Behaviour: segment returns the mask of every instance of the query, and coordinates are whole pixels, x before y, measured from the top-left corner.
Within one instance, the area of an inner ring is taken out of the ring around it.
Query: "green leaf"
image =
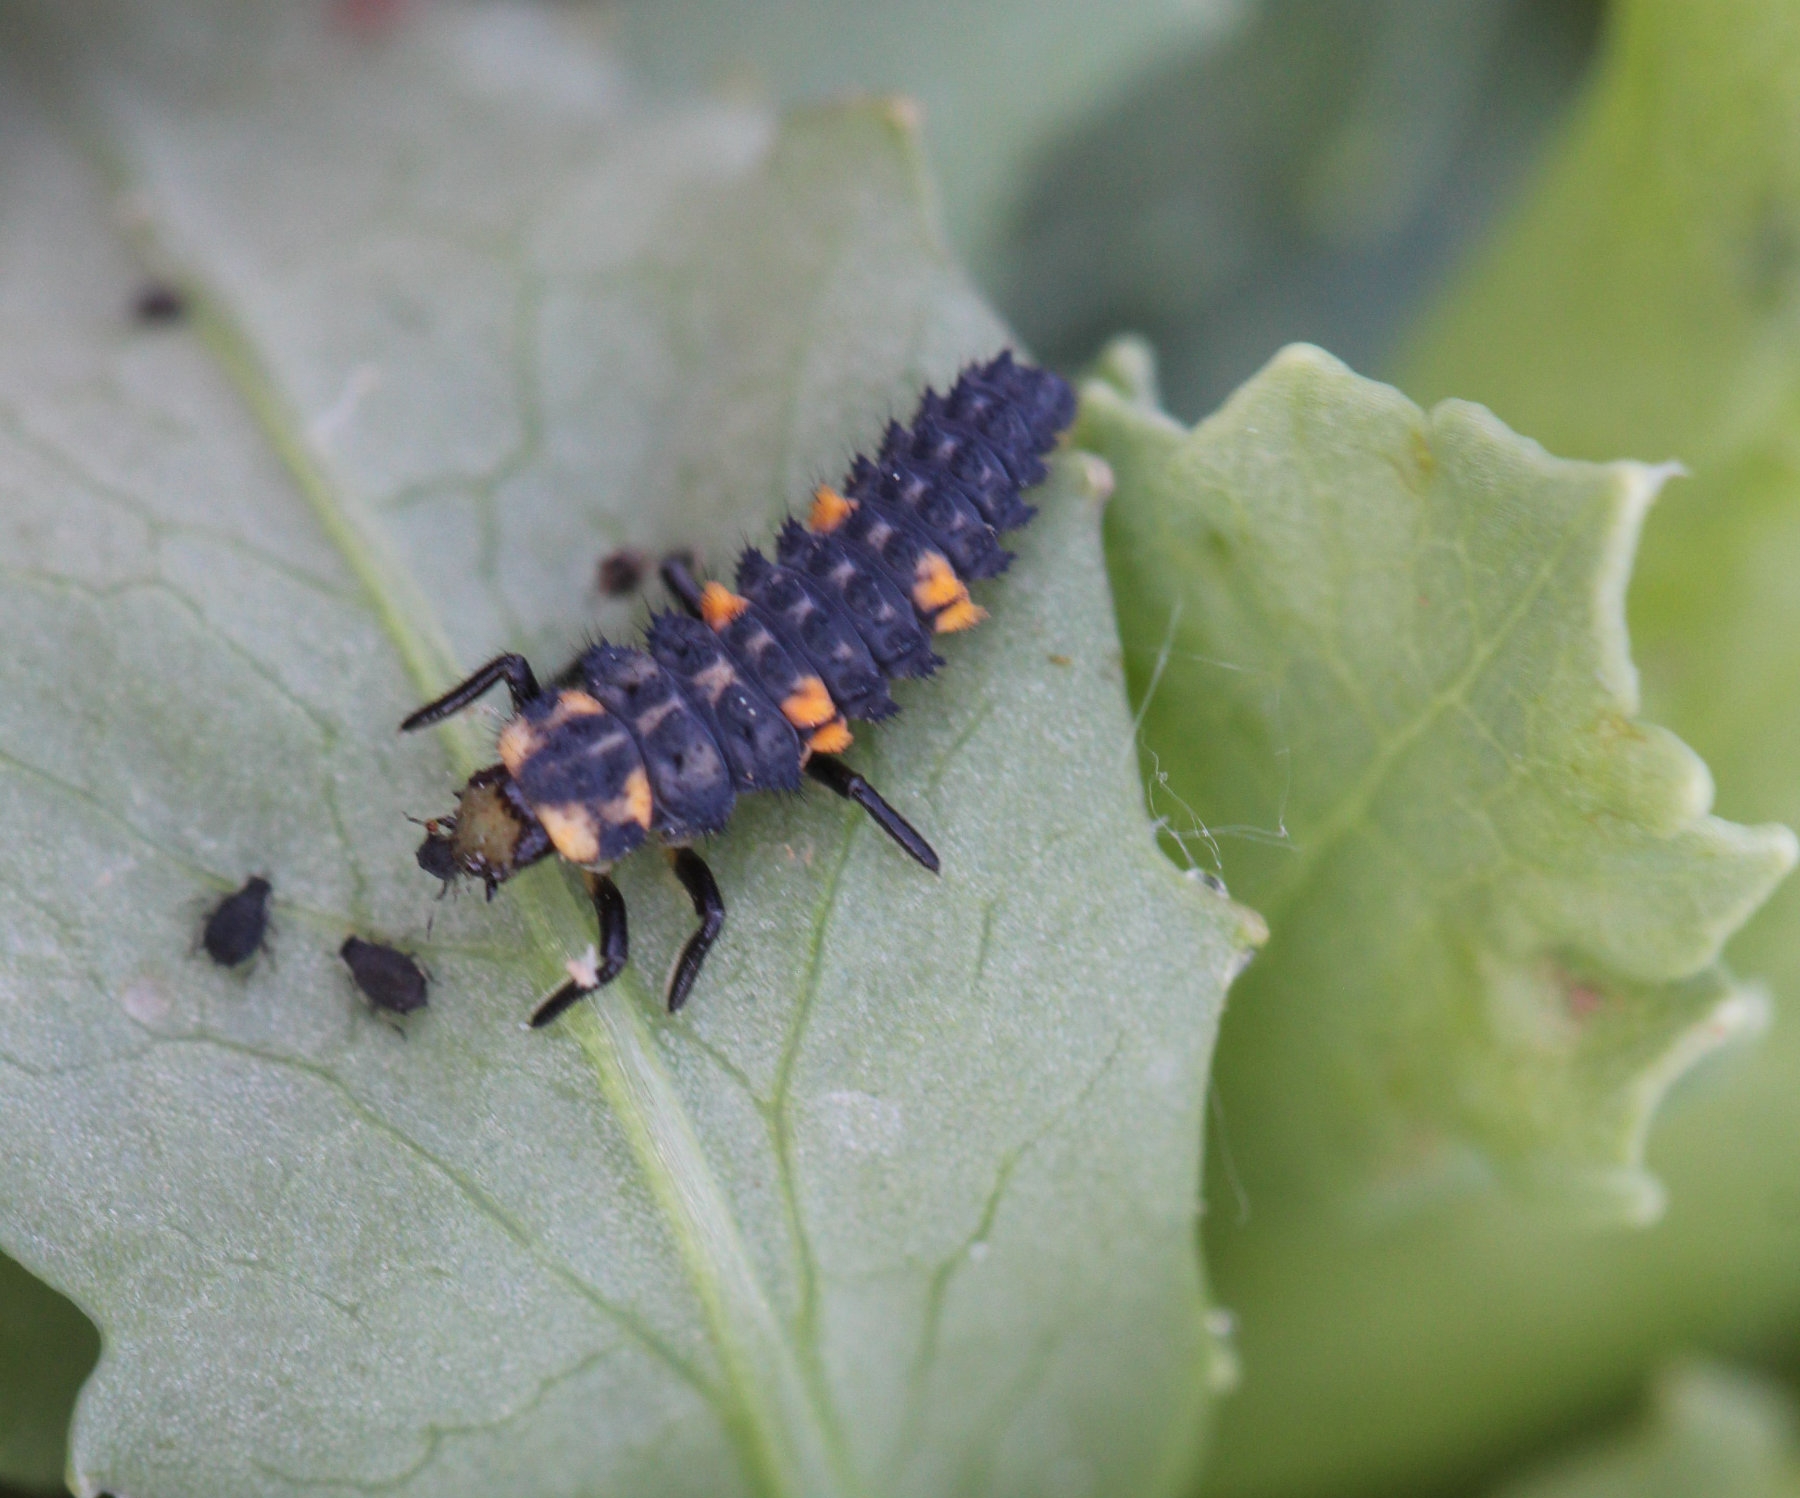
[[[1038,350],[1073,368],[1124,327],[1155,342],[1168,409],[1189,419],[1213,410],[1280,345],[1300,338],[1326,347],[1359,368],[1387,358],[1422,283],[1436,285],[1456,251],[1490,224],[1561,115],[1590,58],[1598,6],[1525,0],[1261,0],[1241,8],[1239,24],[1184,48],[1171,47],[1099,106],[1070,119],[1030,157],[1012,214],[982,269],[1002,309]]]
[[[944,855],[933,881],[838,801],[760,798],[709,849],[731,918],[687,1011],[664,1017],[655,992],[693,916],[654,858],[625,868],[637,967],[548,1034],[519,1023],[594,934],[571,879],[544,865],[495,900],[434,901],[407,817],[446,811],[456,778],[486,755],[493,718],[402,740],[399,715],[503,644],[554,667],[588,629],[631,630],[641,610],[592,596],[595,557],[617,544],[695,544],[718,566],[963,361],[1005,341],[929,228],[917,142],[899,112],[877,103],[772,122],[753,110],[633,116],[609,65],[549,11],[432,9],[376,45],[320,30],[314,10],[45,7],[20,55],[66,106],[42,110],[12,73],[0,85],[0,179],[15,184],[0,267],[0,484],[7,496],[0,817],[15,858],[2,882],[10,954],[0,1015],[0,1241],[100,1324],[105,1353],[79,1404],[70,1457],[78,1490],[234,1495],[368,1486],[441,1494],[1167,1491],[1187,1467],[1213,1357],[1192,1233],[1204,1080],[1219,1003],[1255,920],[1166,866],[1143,823],[1097,534],[1105,470],[1077,453],[1059,458],[1012,575],[983,592],[995,617],[852,754]],[[365,1012],[334,953],[351,929],[418,951],[433,972],[432,1004],[401,1036]],[[192,954],[200,908],[253,870],[275,882],[275,949],[240,975]],[[192,331],[128,325],[136,269],[117,223],[194,298]],[[102,142],[111,188],[74,151],[75,138]]]
[[[1649,710],[1702,753],[1717,778],[1720,814],[1800,825],[1800,591],[1800,453],[1800,345],[1794,340],[1800,212],[1800,11],[1778,0],[1688,6],[1674,0],[1617,4],[1594,89],[1557,158],[1513,225],[1448,293],[1403,373],[1409,393],[1474,397],[1557,451],[1588,458],[1680,459],[1690,475],[1670,482],[1648,522],[1630,596],[1631,633]],[[1464,1485],[1489,1462],[1619,1406],[1652,1370],[1691,1346],[1751,1350],[1800,1345],[1800,1032],[1800,884],[1790,881],[1729,947],[1733,967],[1768,984],[1774,1017],[1768,1036],[1685,1088],[1657,1128],[1650,1157],[1670,1199],[1666,1219],[1641,1236],[1574,1236],[1494,1205],[1473,1206],[1376,1237],[1319,1217],[1286,1233],[1212,1223],[1207,1250],[1221,1295],[1238,1313],[1247,1379],[1221,1437],[1213,1484],[1218,1493],[1385,1491],[1433,1479]],[[1249,1125],[1227,1117],[1234,1145]]]
[[[846,4],[839,0],[787,0],[775,5],[745,5],[736,0],[627,0],[617,11],[622,48],[648,79],[665,86],[712,86],[735,92],[768,90],[785,102],[837,98],[861,89],[904,93],[919,101],[953,243],[986,274],[999,274],[995,245],[1039,157],[1073,123],[1138,90],[1144,74],[1169,55],[1207,49],[1237,16],[1235,0],[1117,0],[1102,6],[1079,0],[888,0],[881,4]]]
[[[67,1300],[52,1291],[11,1260],[0,1255],[0,1479],[48,1489],[59,1485],[63,1472],[64,1434],[79,1385],[92,1368],[99,1350],[95,1329]]]
[[[1127,347],[1087,390],[1078,439],[1106,457],[1119,479],[1106,537],[1147,755],[1173,829],[1270,920],[1271,947],[1243,982],[1220,1058],[1219,1087],[1244,1191],[1292,1214],[1326,1193],[1376,1211],[1486,1169],[1571,1199],[1586,1216],[1644,1222],[1661,1207],[1642,1160],[1650,1113],[1670,1082],[1700,1055],[1756,1022],[1761,1005],[1714,965],[1720,945],[1795,861],[1795,838],[1783,828],[1743,829],[1707,815],[1712,786],[1702,763],[1669,733],[1639,721],[1621,605],[1639,520],[1665,475],[1639,465],[1561,463],[1470,405],[1447,401],[1429,413],[1302,345],[1283,352],[1214,417],[1190,432],[1150,405],[1143,352]]]
[[[1657,1380],[1650,1409],[1638,1428],[1500,1489],[1497,1498],[1791,1498],[1800,1493],[1800,1444],[1794,1407],[1784,1391],[1750,1375],[1715,1365],[1696,1364],[1676,1367]]]

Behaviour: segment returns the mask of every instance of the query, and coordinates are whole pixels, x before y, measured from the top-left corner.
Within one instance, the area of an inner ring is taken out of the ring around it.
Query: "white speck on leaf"
[[[363,363],[352,370],[336,400],[309,423],[308,434],[315,446],[328,446],[353,419],[359,406],[381,384],[381,371],[377,365]]]
[[[820,1099],[821,1121],[846,1150],[889,1157],[897,1152],[904,1133],[904,1115],[900,1105],[858,1090],[838,1090],[826,1093]]]
[[[1174,1086],[1181,1080],[1182,1070],[1180,1061],[1175,1055],[1164,1054],[1156,1057],[1146,1066],[1145,1077],[1150,1086],[1160,1091]]]

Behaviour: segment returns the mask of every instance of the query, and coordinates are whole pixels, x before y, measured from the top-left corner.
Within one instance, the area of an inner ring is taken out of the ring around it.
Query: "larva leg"
[[[599,924],[600,961],[591,984],[580,983],[573,977],[539,1007],[531,1017],[530,1027],[540,1028],[550,1023],[580,999],[613,981],[624,968],[628,959],[628,943],[626,907],[619,889],[607,875],[590,873],[586,876]]]
[[[862,807],[880,828],[923,867],[935,874],[940,871],[940,860],[930,844],[861,775],[833,756],[815,753],[808,758],[805,768],[807,774],[839,795]]]
[[[689,894],[701,924],[685,945],[673,973],[668,992],[667,1005],[671,1013],[681,1008],[699,975],[707,953],[724,926],[725,906],[711,871],[702,859],[688,847],[673,850],[672,861],[675,874]]]
[[[540,688],[530,665],[521,654],[507,653],[491,660],[447,693],[414,711],[400,725],[402,732],[408,732],[440,722],[465,708],[500,681],[507,683],[515,713],[540,694]]]

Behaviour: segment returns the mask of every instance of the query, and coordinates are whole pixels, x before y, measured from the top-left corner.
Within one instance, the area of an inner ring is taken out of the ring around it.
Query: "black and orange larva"
[[[579,998],[614,979],[627,961],[626,912],[609,868],[651,838],[663,843],[702,923],[682,951],[667,992],[671,1011],[683,1004],[724,921],[724,906],[711,873],[691,844],[725,827],[740,793],[799,790],[803,773],[859,805],[908,853],[932,873],[940,866],[932,848],[862,777],[834,756],[852,742],[847,720],[878,720],[896,712],[888,680],[929,675],[941,664],[930,637],[966,629],[986,617],[967,584],[1003,573],[1012,559],[997,539],[1033,515],[1019,493],[1047,476],[1042,459],[1074,417],[1074,394],[1058,375],[1015,362],[1009,352],[964,370],[946,397],[927,389],[910,426],[889,425],[877,459],[857,458],[841,488],[819,487],[805,525],[790,517],[778,537],[776,560],[746,549],[737,567],[735,592],[715,580],[701,585],[680,557],[663,563],[663,581],[688,612],[653,617],[641,649],[597,642],[542,689],[523,656],[503,654],[402,722],[403,732],[440,722],[504,681],[515,711],[498,736],[499,761],[468,779],[453,815],[429,823],[417,860],[434,877],[479,877],[488,890],[553,852],[583,869],[600,925],[599,953],[534,1013],[533,1026],[546,1024]]]

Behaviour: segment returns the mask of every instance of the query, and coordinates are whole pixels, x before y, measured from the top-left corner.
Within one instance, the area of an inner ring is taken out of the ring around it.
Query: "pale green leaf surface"
[[[1690,1364],[1669,1369],[1656,1382],[1650,1408],[1635,1428],[1500,1488],[1495,1498],[1793,1498],[1800,1493],[1800,1444],[1794,1407],[1786,1392],[1761,1379],[1718,1365]]]
[[[1213,1358],[1192,1235],[1204,1077],[1219,1001],[1254,921],[1166,867],[1144,831],[1096,529],[1104,470],[1065,456],[984,627],[852,755],[937,842],[946,873],[932,881],[841,805],[811,797],[749,804],[709,852],[732,915],[689,1010],[668,1021],[651,997],[693,917],[652,857],[626,867],[637,968],[551,1033],[519,1022],[594,933],[566,876],[540,868],[495,900],[434,901],[406,817],[446,810],[455,778],[486,754],[493,714],[443,737],[398,738],[396,718],[455,670],[516,644],[552,668],[588,628],[629,629],[638,611],[592,598],[593,561],[613,544],[695,543],[718,565],[955,367],[1005,338],[960,282],[927,222],[916,141],[882,105],[829,111],[776,130],[754,111],[631,115],[608,63],[544,11],[438,8],[375,48],[317,30],[310,9],[46,8],[0,83],[0,487],[7,495],[0,811],[15,858],[0,888],[10,946],[0,1018],[0,1241],[101,1325],[105,1352],[78,1408],[70,1460],[81,1493],[730,1493],[1157,1492],[1185,1468]],[[350,928],[396,939],[432,968],[432,1007],[401,1037],[363,1011],[334,953]],[[190,951],[200,907],[253,869],[275,880],[276,947],[246,975],[218,973]],[[137,274],[120,226],[197,296],[193,331],[132,330],[123,314]],[[116,177],[110,192],[71,142],[97,140]],[[22,74],[89,112],[44,110]]]
[[[1508,233],[1454,286],[1402,372],[1410,394],[1475,398],[1561,454],[1682,461],[1690,476],[1671,480],[1648,520],[1630,595],[1631,634],[1649,711],[1702,753],[1716,778],[1721,814],[1800,825],[1800,448],[1800,10],[1782,0],[1686,5],[1677,0],[1626,0],[1617,6],[1594,91],[1556,160]],[[1466,1484],[1472,1471],[1625,1401],[1648,1372],[1692,1345],[1761,1351],[1800,1340],[1800,951],[1800,887],[1790,881],[1729,947],[1731,966],[1768,987],[1773,1021],[1765,1039],[1696,1077],[1658,1123],[1649,1157],[1669,1196],[1666,1218],[1645,1234],[1574,1237],[1490,1202],[1374,1238],[1319,1216],[1286,1232],[1209,1226],[1209,1269],[1238,1314],[1247,1379],[1221,1435],[1212,1487],[1225,1493],[1384,1492],[1431,1476]]]
[[[1785,828],[1742,828],[1711,817],[1706,767],[1670,734],[1640,720],[1621,613],[1636,527],[1664,475],[1639,465],[1561,463],[1475,407],[1448,401],[1429,413],[1306,346],[1286,350],[1212,418],[1190,432],[1150,404],[1142,352],[1128,347],[1087,389],[1078,440],[1108,458],[1119,480],[1106,532],[1133,686],[1161,811],[1189,850],[1215,859],[1236,893],[1269,917],[1272,944],[1244,981],[1220,1059],[1219,1088],[1242,1190],[1269,1217],[1304,1211],[1326,1193],[1373,1212],[1482,1168],[1571,1200],[1584,1216],[1641,1222],[1661,1201],[1641,1162],[1650,1112],[1668,1084],[1700,1054],[1756,1023],[1762,1006],[1715,968],[1719,947],[1795,859]]]

